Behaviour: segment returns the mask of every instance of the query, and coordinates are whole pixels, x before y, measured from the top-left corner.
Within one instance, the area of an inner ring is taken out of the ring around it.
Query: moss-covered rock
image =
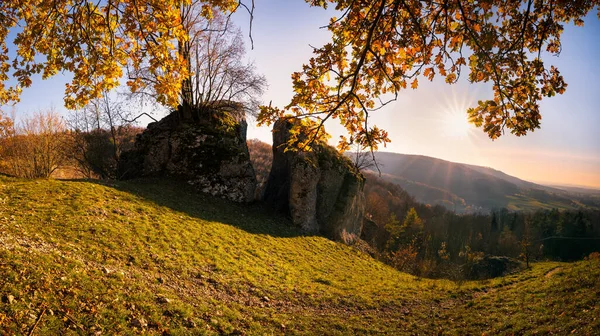
[[[273,163],[265,191],[264,200],[275,208],[288,214],[294,224],[309,232],[321,233],[334,240],[346,240],[356,238],[360,236],[365,206],[365,197],[363,192],[364,182],[364,177],[352,164],[350,160],[339,153],[332,147],[322,143],[312,145],[312,152],[292,151],[285,151],[286,145],[290,135],[289,131],[293,125],[291,120],[283,119],[275,123],[273,131]]]
[[[169,176],[183,179],[205,193],[239,202],[253,202],[256,185],[256,177],[250,161],[246,140],[247,125],[241,107],[235,103],[227,102],[215,109],[195,111],[199,117],[196,121],[183,121],[179,119],[179,113],[172,113],[158,122],[149,124],[147,129],[136,138],[134,150],[123,154],[119,170],[121,178],[126,179],[141,177]]]

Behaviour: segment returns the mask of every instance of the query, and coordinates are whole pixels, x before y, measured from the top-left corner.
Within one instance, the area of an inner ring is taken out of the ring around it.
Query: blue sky
[[[480,129],[470,129],[467,136],[453,130],[457,117],[466,120],[466,109],[481,99],[488,99],[492,93],[487,85],[470,85],[465,79],[454,85],[448,85],[440,81],[420,81],[419,90],[406,90],[400,96],[398,101],[373,115],[375,124],[389,131],[392,142],[384,150],[393,152],[428,155],[452,161],[489,166],[519,177],[537,182],[600,186],[600,118],[597,103],[600,92],[599,77],[600,69],[600,23],[594,10],[588,18],[584,27],[567,26],[563,36],[563,50],[560,57],[546,57],[546,63],[558,66],[569,85],[565,94],[544,100],[542,104],[542,128],[524,137],[518,137],[508,134],[495,141],[490,140]],[[318,8],[311,8],[301,1],[257,1],[253,30],[254,48],[248,56],[255,61],[259,70],[267,76],[270,87],[263,100],[282,106],[286,104],[292,96],[291,72],[298,71],[311,55],[311,45],[319,46],[328,41],[329,33],[320,27],[327,24],[330,13]],[[271,135],[268,129],[251,129],[249,137],[256,137],[268,142]],[[327,125],[329,133],[337,134],[343,131],[334,122]],[[248,18],[240,14],[236,20],[244,29]]]
[[[560,57],[547,57],[544,62],[557,66],[569,85],[565,94],[544,100],[541,106],[543,127],[524,137],[518,137],[508,134],[495,141],[490,140],[480,129],[466,129],[461,120],[466,120],[466,109],[481,99],[491,97],[491,90],[485,85],[471,85],[465,80],[452,86],[439,81],[430,82],[420,81],[419,90],[406,90],[399,97],[398,101],[373,115],[374,123],[390,132],[392,142],[384,150],[394,152],[427,155],[453,161],[488,166],[527,180],[555,184],[585,185],[600,187],[600,112],[597,104],[600,94],[599,78],[600,74],[600,22],[593,10],[584,27],[567,26],[562,38],[563,48]],[[269,88],[262,100],[281,106],[286,105],[292,95],[291,72],[298,71],[311,55],[311,45],[320,46],[328,40],[330,34],[320,26],[326,25],[331,13],[319,8],[310,8],[304,1],[257,0],[253,26],[254,50],[248,50],[248,59],[254,60],[259,71],[267,77]],[[58,76],[48,81],[35,80],[31,88],[24,91],[21,102],[16,107],[18,116],[52,106],[63,111],[62,93],[69,76]],[[258,128],[250,126],[248,137],[270,142],[271,134],[269,128]],[[235,20],[247,33],[248,15],[241,13],[235,15]],[[342,130],[334,121],[326,125],[335,140]]]

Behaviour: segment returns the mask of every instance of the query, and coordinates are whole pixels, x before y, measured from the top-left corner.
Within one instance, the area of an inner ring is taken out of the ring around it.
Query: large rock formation
[[[313,145],[313,151],[309,152],[291,151],[285,151],[285,147],[290,135],[289,131],[293,124],[288,119],[282,119],[275,123],[273,131],[273,163],[264,196],[264,201],[272,205],[277,209],[286,213],[291,217],[293,223],[308,232],[321,233],[332,239],[347,241],[352,234],[356,238],[360,236],[363,216],[365,208],[365,197],[363,192],[364,182],[364,177],[352,164],[350,160],[337,152],[333,147],[322,144]]]
[[[158,122],[149,124],[147,129],[136,138],[134,150],[123,154],[119,167],[120,176],[124,179],[143,177],[168,176],[183,179],[205,193],[239,202],[253,202],[256,185],[256,177],[250,161],[246,140],[247,125],[243,111],[239,103],[223,102],[217,107],[195,112],[196,120],[180,120],[181,113],[172,113]]]

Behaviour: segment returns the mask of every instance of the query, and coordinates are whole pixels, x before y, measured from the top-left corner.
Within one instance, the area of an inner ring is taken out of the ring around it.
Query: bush
[[[0,169],[3,173],[14,176],[29,178],[49,178],[54,171],[67,162],[68,158],[67,154],[70,143],[67,129],[64,122],[58,113],[52,110],[38,112],[30,118],[26,119],[16,128],[11,123],[12,131],[2,131],[0,150]],[[9,125],[6,121],[3,125]]]
[[[413,273],[417,270],[417,256],[418,252],[413,243],[408,246],[401,248],[388,254],[388,263],[397,269],[404,272]]]
[[[467,279],[474,280],[479,280],[503,276],[520,268],[521,263],[509,257],[497,256],[486,256],[469,265],[465,272]]]
[[[591,253],[590,253],[588,257],[587,256],[586,260],[600,260],[600,252],[593,252]]]
[[[121,153],[133,149],[136,135],[142,132],[142,128],[130,126],[120,126],[115,128],[111,131],[103,129],[96,129],[89,132],[76,131],[72,133],[74,145],[70,156],[77,164],[78,168],[83,175],[89,178],[98,177],[104,179],[114,179],[119,178],[117,171],[118,164],[121,157]]]

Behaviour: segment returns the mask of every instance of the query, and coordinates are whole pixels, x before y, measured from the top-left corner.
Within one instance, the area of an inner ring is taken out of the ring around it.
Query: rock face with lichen
[[[347,241],[360,236],[365,207],[364,184],[364,177],[352,164],[350,160],[339,153],[332,147],[325,144],[313,145],[312,152],[290,151],[285,152],[285,147],[290,135],[289,131],[292,125],[291,121],[282,119],[275,123],[273,131],[273,162],[263,199],[277,209],[289,215],[293,223],[308,232],[320,233],[332,239]]]
[[[172,113],[158,122],[149,124],[147,129],[136,138],[134,151],[123,153],[119,168],[119,173],[122,179],[167,176],[182,179],[203,192],[238,202],[253,202],[256,185],[256,177],[250,161],[246,140],[247,125],[243,111],[239,104],[231,102],[222,102],[218,107],[201,111],[194,111],[195,120],[181,121],[179,113]]]

